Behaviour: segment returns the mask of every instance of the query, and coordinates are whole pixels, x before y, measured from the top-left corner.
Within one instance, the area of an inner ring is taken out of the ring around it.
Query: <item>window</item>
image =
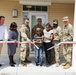
[[[23,11],[47,11],[47,6],[35,6],[29,5],[31,6],[27,5],[23,5]]]

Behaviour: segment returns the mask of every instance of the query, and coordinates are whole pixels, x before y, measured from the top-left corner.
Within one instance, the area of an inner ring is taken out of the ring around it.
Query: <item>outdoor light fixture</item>
[[[16,18],[18,15],[18,10],[17,9],[13,9],[12,14],[12,16]]]
[[[28,9],[32,8],[32,5],[28,5],[26,6]]]

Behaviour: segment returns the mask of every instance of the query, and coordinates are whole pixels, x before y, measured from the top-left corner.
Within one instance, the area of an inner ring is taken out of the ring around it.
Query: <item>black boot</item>
[[[10,64],[9,62],[10,66],[14,67],[15,65],[14,66],[12,59],[13,61],[13,57],[11,56],[9,56]]]
[[[16,64],[13,59],[12,59],[13,64]],[[11,57],[13,58],[13,56]]]
[[[25,63],[31,63],[31,61],[26,58],[25,61]]]

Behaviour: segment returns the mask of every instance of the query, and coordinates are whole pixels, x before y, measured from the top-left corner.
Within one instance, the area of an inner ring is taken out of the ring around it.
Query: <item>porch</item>
[[[72,66],[68,69],[63,69],[62,65],[60,64],[60,66],[58,67],[55,66],[55,64],[48,66],[45,65],[45,61],[43,65],[44,66],[36,66],[35,63],[35,56],[34,52],[31,52],[30,55],[29,60],[33,61],[31,62],[33,63],[27,64],[27,68],[26,66],[24,67],[19,64],[20,63],[19,60],[19,53],[20,53],[18,48],[17,51],[17,52],[14,58],[14,59],[17,64],[16,63],[15,67],[13,67],[9,66],[9,61],[8,56],[9,55],[5,54],[4,53],[5,50],[3,50],[0,58],[0,62],[2,65],[2,67],[0,67],[0,75],[31,75],[29,74],[34,75],[48,75],[46,74],[51,75],[51,74],[54,75],[75,75],[74,67]],[[63,57],[59,58],[61,59],[61,62],[60,63],[64,62],[65,61]]]

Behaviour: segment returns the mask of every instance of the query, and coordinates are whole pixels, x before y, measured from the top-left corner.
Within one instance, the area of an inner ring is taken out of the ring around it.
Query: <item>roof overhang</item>
[[[21,4],[30,5],[51,5],[51,0],[19,0],[20,5]]]

